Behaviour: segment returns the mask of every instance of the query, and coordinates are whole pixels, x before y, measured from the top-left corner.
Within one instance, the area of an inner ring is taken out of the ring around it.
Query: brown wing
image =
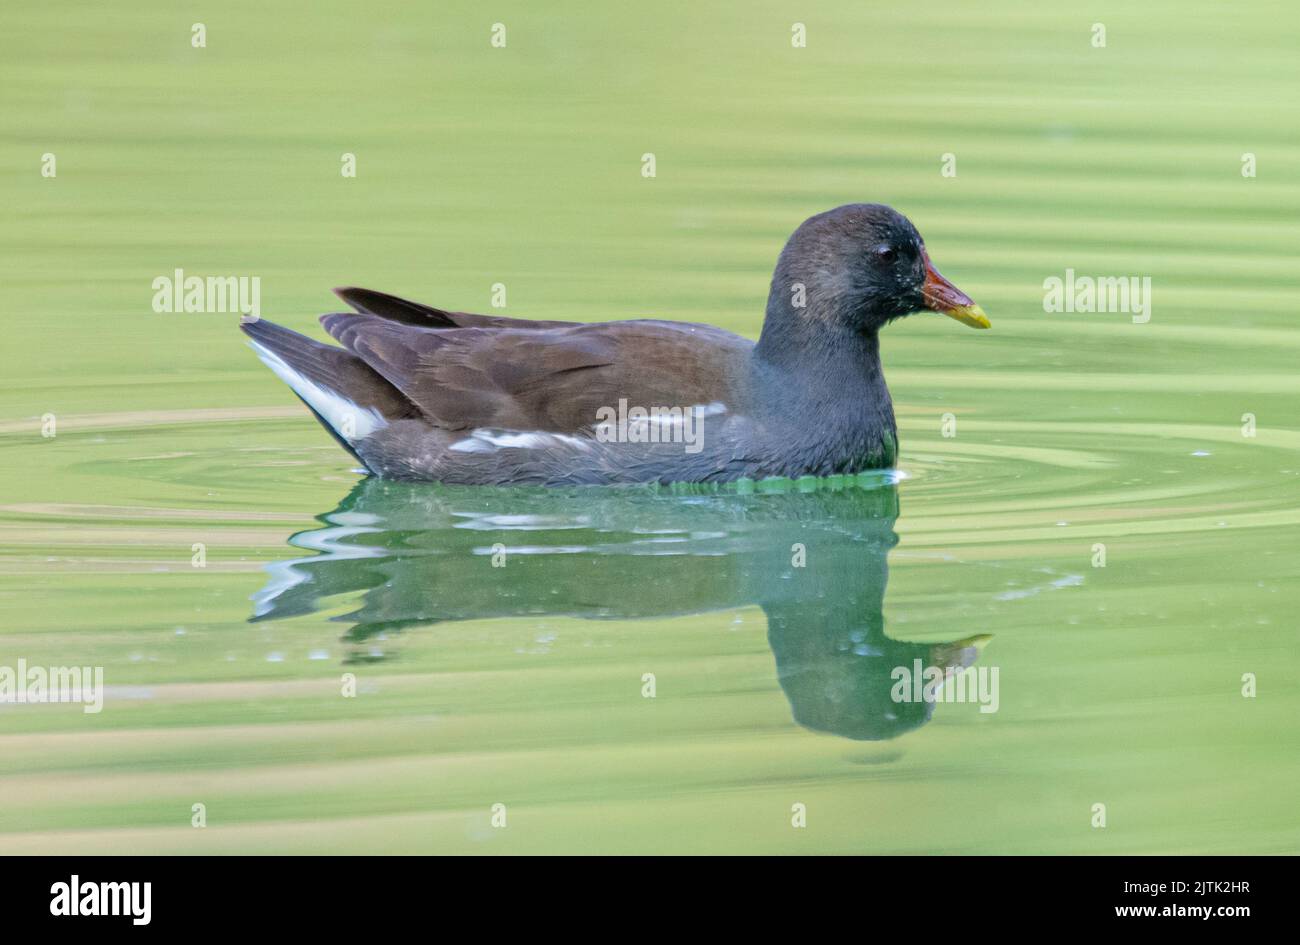
[[[582,324],[575,322],[520,319],[503,316],[491,316],[444,310],[385,293],[357,287],[334,288],[334,293],[360,313],[376,315],[385,319],[426,328],[483,327],[494,328],[545,329]]]
[[[528,323],[523,327],[423,327],[408,320],[366,313],[324,315],[320,321],[331,335],[393,385],[436,425],[453,430],[477,427],[589,434],[601,407],[618,407],[620,399],[644,408],[719,403],[735,406],[752,342],[708,325],[646,320],[590,324],[574,323]],[[444,313],[459,321],[463,313]]]

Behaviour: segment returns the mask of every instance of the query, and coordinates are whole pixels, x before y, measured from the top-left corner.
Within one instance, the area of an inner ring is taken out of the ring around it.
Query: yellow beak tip
[[[984,311],[978,304],[954,308],[949,314],[957,320],[971,327],[981,329],[991,329],[991,323]]]

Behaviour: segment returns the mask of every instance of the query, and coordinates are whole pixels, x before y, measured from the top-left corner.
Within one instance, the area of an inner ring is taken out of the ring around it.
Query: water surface
[[[0,705],[0,852],[1295,852],[1300,848],[1296,549],[1300,510],[1295,248],[1300,245],[1294,14],[1278,9],[1175,3],[1081,15],[1069,5],[820,6],[805,13],[810,45],[792,50],[787,7],[751,4],[743,17],[692,3],[622,11],[502,5],[510,45],[495,51],[475,4],[377,10],[329,1],[301,15],[240,0],[210,15],[207,49],[188,46],[190,17],[148,2],[31,8],[7,16],[0,76],[5,366],[0,393],[0,663],[103,665],[106,708]],[[508,315],[589,320],[646,316],[708,321],[755,337],[775,253],[806,215],[860,198],[889,202],[915,219],[939,268],[991,313],[989,333],[923,315],[890,326],[881,347],[901,426],[900,477],[729,490],[465,490],[369,482],[243,344],[230,315],[153,313],[151,279],[174,271],[261,276],[263,315],[310,332],[333,284],[367,284],[456,309],[486,310],[494,282],[508,286]],[[1042,282],[1065,271],[1153,278],[1153,316],[1043,312]],[[998,671],[999,705],[894,703],[889,672],[916,659]],[[1092,19],[1107,21],[1109,46],[1089,45]],[[358,178],[339,176],[341,153],[357,154]],[[57,153],[58,177],[38,175],[43,153]],[[658,177],[640,176],[643,153],[657,153]],[[508,828],[491,827],[492,805],[506,804]],[[957,178],[939,175],[947,152],[957,154]]]

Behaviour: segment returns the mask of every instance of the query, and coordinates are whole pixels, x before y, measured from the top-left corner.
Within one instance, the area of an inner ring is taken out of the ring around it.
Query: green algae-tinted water
[[[735,14],[684,4],[621,12],[525,5],[369,10],[332,2],[296,13],[240,2],[209,14],[206,49],[190,47],[191,14],[142,3],[113,8],[74,3],[10,13],[3,36],[0,253],[6,342],[0,398],[0,665],[102,665],[107,691],[98,715],[67,705],[0,705],[0,852],[1295,852],[1300,846],[1296,551],[1300,523],[1297,116],[1290,99],[1300,75],[1283,8],[1174,4],[1073,13],[1067,5],[820,6],[805,13],[808,47],[790,47],[791,12],[769,3]],[[174,272],[260,276],[262,315],[310,331],[332,284],[368,284],[454,308],[487,310],[494,282],[508,287],[508,314],[589,320],[650,315],[712,322],[755,336],[773,260],[788,232],[809,213],[861,198],[892,203],[916,221],[938,266],[990,312],[992,332],[922,315],[889,327],[882,342],[901,434],[900,476],[747,490],[482,490],[361,482],[350,460],[243,345],[231,315],[154,313],[152,279]],[[1043,280],[1066,273],[1152,278],[1152,314],[1044,312]],[[996,712],[972,702],[900,703],[888,698],[893,670],[917,659],[997,672]],[[507,47],[489,45],[492,22],[508,25]],[[340,176],[341,154],[357,155],[357,178]],[[1107,24],[1106,48],[1090,45],[1095,21]]]

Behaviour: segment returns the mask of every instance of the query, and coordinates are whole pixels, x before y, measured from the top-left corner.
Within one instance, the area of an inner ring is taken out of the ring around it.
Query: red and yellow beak
[[[927,309],[947,315],[971,327],[982,329],[991,328],[991,323],[981,307],[939,273],[925,252],[924,257],[926,272],[922,290],[924,304]]]

